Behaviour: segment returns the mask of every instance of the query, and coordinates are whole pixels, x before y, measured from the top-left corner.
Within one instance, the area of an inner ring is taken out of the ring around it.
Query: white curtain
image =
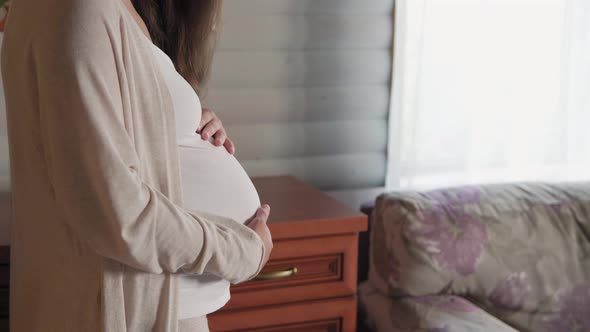
[[[590,178],[590,0],[398,0],[396,5],[393,80],[389,135],[387,188],[428,188],[453,185],[515,181],[564,181]]]

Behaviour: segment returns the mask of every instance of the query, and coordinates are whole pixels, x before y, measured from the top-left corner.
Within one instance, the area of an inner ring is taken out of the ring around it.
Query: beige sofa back
[[[550,184],[522,184],[474,186],[424,192],[385,193],[378,197],[372,218],[370,282],[382,292],[394,296],[441,294],[453,294],[465,296],[519,329],[539,331],[576,331],[581,325],[581,331],[590,331],[590,183]]]

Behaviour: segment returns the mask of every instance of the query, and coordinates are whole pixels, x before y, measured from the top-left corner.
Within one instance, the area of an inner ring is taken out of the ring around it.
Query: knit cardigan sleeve
[[[174,203],[161,192],[143,180],[138,155],[128,131],[130,119],[124,117],[121,84],[128,82],[120,77],[126,73],[118,66],[115,41],[116,26],[109,26],[108,20],[87,16],[83,23],[65,21],[57,31],[42,34],[32,42],[32,64],[36,68],[40,123],[44,153],[55,200],[64,214],[64,219],[80,239],[100,255],[140,270],[155,273],[169,272],[212,273],[235,283],[252,278],[260,271],[264,248],[262,241],[254,231],[230,219],[186,210]]]

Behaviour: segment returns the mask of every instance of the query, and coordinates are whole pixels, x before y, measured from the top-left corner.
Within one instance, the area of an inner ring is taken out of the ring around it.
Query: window
[[[390,116],[389,160],[387,182],[389,188],[432,187],[474,183],[535,180],[548,181],[576,180],[590,177],[590,1],[580,0],[401,0],[397,2],[392,101]]]

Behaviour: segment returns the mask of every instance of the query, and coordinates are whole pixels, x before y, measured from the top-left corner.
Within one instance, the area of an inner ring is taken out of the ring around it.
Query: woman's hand
[[[223,145],[230,154],[235,154],[235,147],[233,141],[228,137],[226,132],[221,121],[217,116],[211,109],[207,108],[202,108],[202,114],[200,123],[196,131],[198,133],[200,133],[203,140],[207,140],[211,137],[215,138],[214,139],[214,143],[217,147]]]
[[[265,248],[265,254],[263,258],[262,266],[266,265],[266,264],[269,259],[273,246],[272,237],[269,229],[267,225],[267,221],[270,213],[270,207],[268,204],[264,204],[262,207],[257,210],[256,214],[246,225],[255,231],[261,238]]]

